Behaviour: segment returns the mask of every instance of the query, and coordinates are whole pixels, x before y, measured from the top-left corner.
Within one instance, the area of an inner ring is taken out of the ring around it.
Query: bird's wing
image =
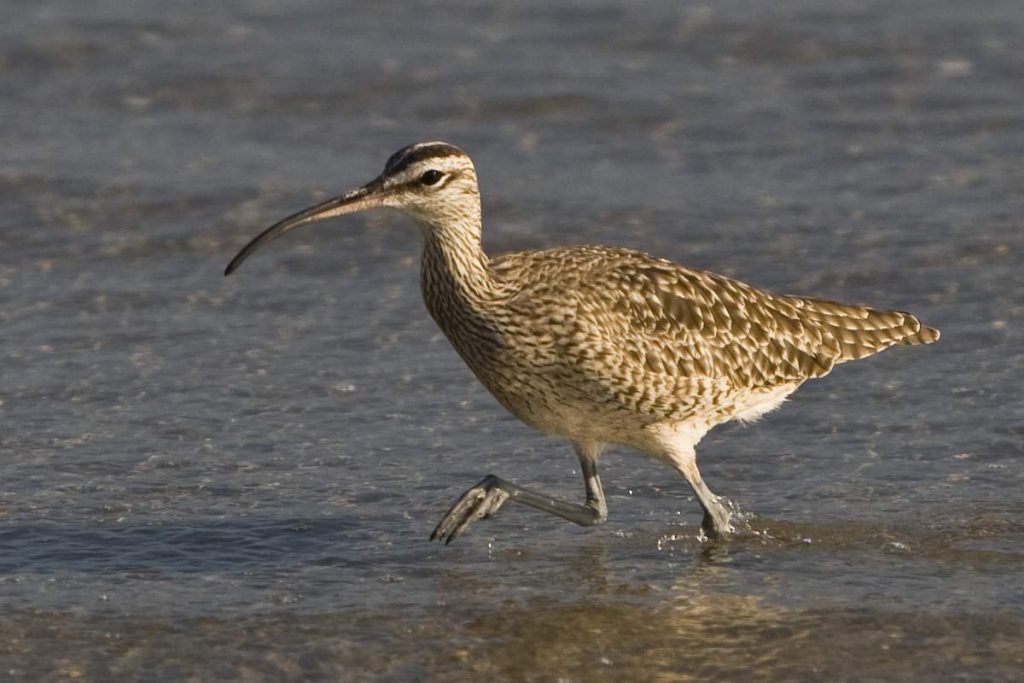
[[[823,325],[802,313],[797,300],[768,294],[731,279],[706,272],[688,269],[649,257],[626,259],[610,266],[600,277],[583,283],[580,312],[596,321],[603,316],[605,327],[618,329],[626,356],[650,372],[681,377],[704,377],[737,389],[771,387],[826,375],[842,355],[841,342]]]
[[[819,299],[770,294],[727,277],[688,268],[632,250],[603,247],[580,247],[512,255],[497,262],[497,270],[527,284],[517,305],[534,313],[530,318],[547,331],[556,319],[564,324],[560,333],[572,358],[592,358],[632,374],[668,375],[677,378],[701,378],[736,388],[767,388],[826,375],[835,364],[867,356],[894,344],[930,343],[939,335],[906,312],[880,310]],[[537,315],[546,306],[556,313],[554,317]],[[552,308],[551,301],[563,303]]]

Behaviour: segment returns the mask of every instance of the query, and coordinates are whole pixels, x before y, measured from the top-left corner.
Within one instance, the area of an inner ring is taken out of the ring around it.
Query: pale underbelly
[[[608,443],[636,444],[638,440],[646,440],[648,430],[655,425],[698,424],[705,430],[733,419],[752,421],[780,406],[787,396],[797,389],[801,382],[796,382],[769,388],[736,389],[716,396],[690,394],[658,398],[659,409],[646,411],[639,407],[626,405],[607,394],[595,396],[576,391],[544,391],[542,381],[533,385],[485,384],[502,405],[517,418],[538,431],[579,441],[586,440]]]

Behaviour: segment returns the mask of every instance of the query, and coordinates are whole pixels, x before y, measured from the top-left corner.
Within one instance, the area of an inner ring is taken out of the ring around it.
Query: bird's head
[[[412,217],[426,230],[479,230],[480,202],[475,168],[470,158],[458,147],[442,142],[424,142],[403,147],[389,158],[381,175],[364,185],[286,217],[265,230],[246,245],[227,266],[224,275],[230,275],[257,249],[299,226],[332,217],[380,207],[395,209]]]

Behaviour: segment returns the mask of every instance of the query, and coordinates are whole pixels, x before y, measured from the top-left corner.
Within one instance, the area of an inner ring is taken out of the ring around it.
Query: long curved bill
[[[383,189],[383,182],[379,178],[370,183],[340,196],[332,198],[291,215],[269,227],[248,243],[231,261],[225,269],[225,276],[232,274],[254,252],[260,247],[273,241],[297,227],[332,217],[356,212],[382,206],[387,196]]]

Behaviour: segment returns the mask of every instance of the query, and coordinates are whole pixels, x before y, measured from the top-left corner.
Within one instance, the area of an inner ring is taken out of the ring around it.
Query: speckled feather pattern
[[[391,207],[417,220],[424,238],[420,285],[428,311],[474,374],[510,413],[539,430],[569,438],[579,459],[587,496],[585,505],[566,503],[490,474],[465,492],[432,532],[431,539],[450,542],[474,522],[494,514],[506,500],[515,500],[583,525],[601,524],[608,512],[596,463],[605,444],[627,444],[669,463],[688,481],[704,512],[701,528],[710,538],[734,531],[731,513],[707,487],[696,465],[696,445],[711,427],[731,419],[752,420],[778,406],[806,380],[827,375],[837,363],[861,358],[896,344],[926,344],[940,335],[909,314],[796,296],[777,296],[713,273],[691,269],[634,250],[612,247],[573,247],[507,254],[491,259],[483,252],[481,203],[474,164],[463,151],[445,142],[428,142],[407,146],[389,157],[383,173],[368,184],[289,216],[258,234],[227,266],[228,275],[258,247],[307,222],[378,207]]]
[[[804,380],[824,376],[837,363],[860,358],[897,343],[919,343],[932,340],[935,333],[909,314],[845,305],[823,300],[773,295],[716,274],[689,269],[636,251],[606,247],[579,247],[501,255],[487,264],[500,292],[482,311],[472,327],[450,313],[451,303],[427,302],[441,326],[484,384],[521,419],[548,431],[556,431],[566,407],[576,407],[603,424],[621,421],[624,431],[663,421],[678,422],[698,417],[713,426],[751,409],[758,394],[770,395],[777,386],[795,390]]]
[[[574,247],[505,254],[489,260],[481,248],[479,201],[474,168],[468,158],[445,147],[434,160],[422,145],[391,162],[442,168],[467,182],[448,193],[444,203],[402,208],[420,220],[426,241],[422,269],[422,288],[428,310],[477,377],[513,414],[538,429],[578,439],[631,443],[634,434],[653,425],[698,422],[703,430],[733,418],[752,418],[774,407],[806,380],[825,376],[836,364],[870,355],[893,345],[929,343],[939,336],[910,314],[811,298],[775,295],[713,273],[691,269],[637,251],[612,247]]]

